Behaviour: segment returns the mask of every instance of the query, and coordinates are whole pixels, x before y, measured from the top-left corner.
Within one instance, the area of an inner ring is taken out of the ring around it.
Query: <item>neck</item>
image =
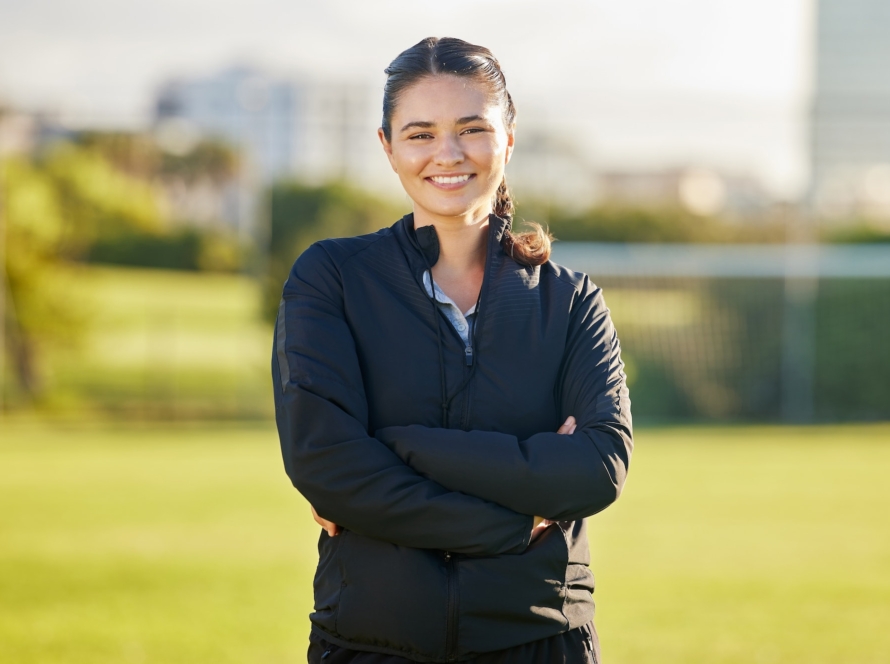
[[[427,219],[415,217],[414,226],[417,228],[428,225],[435,226],[439,244],[439,257],[434,269],[434,274],[445,275],[456,277],[484,269],[489,225],[489,212],[478,213],[475,218],[465,217]]]

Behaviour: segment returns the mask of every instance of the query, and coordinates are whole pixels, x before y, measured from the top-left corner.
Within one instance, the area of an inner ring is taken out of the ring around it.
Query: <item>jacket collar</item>
[[[415,230],[413,213],[408,213],[393,226],[397,237],[405,252],[406,256],[413,270],[422,272],[432,267],[438,261],[440,248],[438,236],[434,225],[425,226]],[[494,248],[496,256],[500,249],[500,243],[505,231],[509,229],[511,225],[510,220],[489,214],[489,225],[488,246],[489,252]]]

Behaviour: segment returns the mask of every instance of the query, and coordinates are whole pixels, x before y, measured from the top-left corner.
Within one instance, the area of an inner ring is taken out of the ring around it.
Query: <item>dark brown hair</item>
[[[513,101],[507,89],[504,75],[496,58],[488,49],[454,38],[439,38],[429,37],[401,53],[385,70],[387,77],[384,88],[382,130],[387,142],[391,141],[391,120],[394,108],[402,92],[415,83],[424,78],[441,74],[470,78],[485,84],[493,97],[504,108],[504,124],[509,129],[514,123],[516,111]],[[501,244],[505,252],[518,262],[532,266],[544,264],[551,254],[551,237],[539,224],[529,223],[532,228],[530,232],[512,233],[509,227],[504,233]],[[494,214],[512,223],[514,206],[505,177],[498,187],[493,204]]]

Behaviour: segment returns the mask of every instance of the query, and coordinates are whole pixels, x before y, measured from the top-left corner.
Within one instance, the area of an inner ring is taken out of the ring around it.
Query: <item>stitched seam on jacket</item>
[[[285,310],[285,300],[282,298],[279,305],[278,316],[276,326],[276,353],[279,366],[281,389],[284,393],[290,378],[290,371],[285,349],[286,341]]]
[[[283,296],[279,305],[276,327],[276,353],[279,366],[281,389],[284,392],[290,379],[290,370],[286,350],[286,341],[287,335],[285,319],[286,302]],[[382,235],[356,251],[345,258],[339,265],[322,241],[317,243],[340,275],[340,279],[342,284],[342,269],[347,262],[386,237],[393,238],[393,233],[382,234]]]
[[[586,273],[579,273],[569,269],[564,266],[549,261],[543,264],[542,267],[546,266],[552,276],[562,282],[572,287],[575,292],[580,293],[583,291],[583,285],[584,279],[582,278],[580,283],[576,284],[564,272],[572,272],[575,274],[580,274],[594,285]],[[558,273],[554,266],[562,268]]]
[[[368,242],[368,244],[356,250],[344,258],[341,263],[338,263],[331,254],[327,247],[324,240],[318,242],[321,249],[324,250],[334,266],[337,268],[338,272],[342,272],[343,267],[351,260],[360,254],[373,246],[378,242],[386,238],[393,239],[396,237],[390,228],[383,228],[388,233],[383,233],[377,238]]]

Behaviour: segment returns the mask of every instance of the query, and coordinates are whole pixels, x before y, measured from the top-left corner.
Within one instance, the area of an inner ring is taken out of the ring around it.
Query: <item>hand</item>
[[[314,520],[325,530],[330,537],[335,537],[341,532],[342,528],[338,525],[319,516],[314,507],[310,506]]]
[[[533,523],[532,533],[530,541],[534,541],[547,527],[553,523],[552,521],[539,516],[535,516]],[[569,416],[562,426],[556,432],[561,435],[571,435],[575,431],[577,424],[574,416]]]
[[[575,419],[573,416],[569,416],[563,425],[558,428],[557,433],[563,435],[569,435],[573,434],[576,428],[577,424]]]
[[[532,542],[543,533],[546,529],[552,522],[547,519],[542,518],[544,517],[535,516],[532,529],[531,534],[530,542]]]

